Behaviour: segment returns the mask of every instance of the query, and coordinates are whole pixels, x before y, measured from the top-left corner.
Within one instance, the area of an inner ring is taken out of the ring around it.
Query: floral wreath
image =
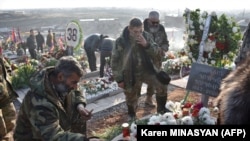
[[[239,25],[235,21],[232,17],[229,17],[224,14],[217,16],[215,12],[211,12],[211,19],[209,28],[207,38],[204,43],[203,53],[201,57],[201,63],[207,65],[221,68],[232,69],[236,55],[238,53],[242,37]],[[186,25],[186,34],[187,36],[184,48],[192,62],[196,62],[199,57],[199,47],[202,37],[207,17],[210,15],[205,11],[201,14],[200,8],[193,11],[186,9],[183,15]]]

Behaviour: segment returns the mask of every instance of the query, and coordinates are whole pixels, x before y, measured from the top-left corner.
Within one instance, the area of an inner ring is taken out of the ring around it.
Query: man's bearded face
[[[159,29],[159,20],[157,19],[149,19],[149,29],[151,33],[156,33]]]
[[[67,86],[65,78],[63,81],[55,85],[55,88],[57,92],[63,96],[66,96],[72,89],[68,86]]]

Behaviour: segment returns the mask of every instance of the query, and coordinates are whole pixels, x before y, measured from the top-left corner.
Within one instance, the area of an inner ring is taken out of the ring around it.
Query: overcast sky
[[[64,8],[87,7],[119,7],[142,8],[146,8],[164,10],[179,9],[183,9],[187,8],[192,9],[200,8],[202,10],[235,10],[233,9],[242,10],[246,10],[250,9],[250,8],[247,3],[249,3],[248,0],[194,0],[0,0],[0,10],[17,9],[22,9],[45,8]]]

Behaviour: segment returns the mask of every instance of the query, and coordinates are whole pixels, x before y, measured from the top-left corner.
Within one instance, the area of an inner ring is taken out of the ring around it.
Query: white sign
[[[81,40],[81,28],[77,23],[73,21],[74,22],[70,22],[67,26],[66,28],[65,39],[68,47],[69,46],[74,47],[74,48],[78,46],[80,44]]]

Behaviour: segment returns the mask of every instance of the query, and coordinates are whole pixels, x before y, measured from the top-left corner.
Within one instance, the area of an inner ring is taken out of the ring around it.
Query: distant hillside
[[[0,11],[0,28],[8,28],[10,29],[15,28],[19,28],[21,32],[27,32],[31,29],[41,30],[46,29],[49,27],[53,28],[54,31],[60,32],[64,32],[66,26],[70,21],[75,20],[79,21],[79,22],[82,27],[84,36],[86,36],[89,34],[98,32],[101,33],[106,34],[110,36],[116,37],[120,34],[122,29],[128,24],[129,20],[133,17],[138,17],[144,20],[148,15],[149,9],[143,9],[145,10],[137,9],[111,8],[75,8],[73,9],[46,9],[30,10],[8,11]],[[182,14],[180,13],[178,17],[165,16],[171,14],[165,11],[160,11],[161,20],[166,27],[177,27],[179,28],[184,27],[183,23]],[[250,17],[250,12],[246,11],[241,11],[237,12],[232,12],[228,15],[234,16],[236,20],[240,20],[244,18]],[[89,21],[80,21],[80,19],[94,19]],[[101,19],[115,19],[113,20],[99,20]]]

